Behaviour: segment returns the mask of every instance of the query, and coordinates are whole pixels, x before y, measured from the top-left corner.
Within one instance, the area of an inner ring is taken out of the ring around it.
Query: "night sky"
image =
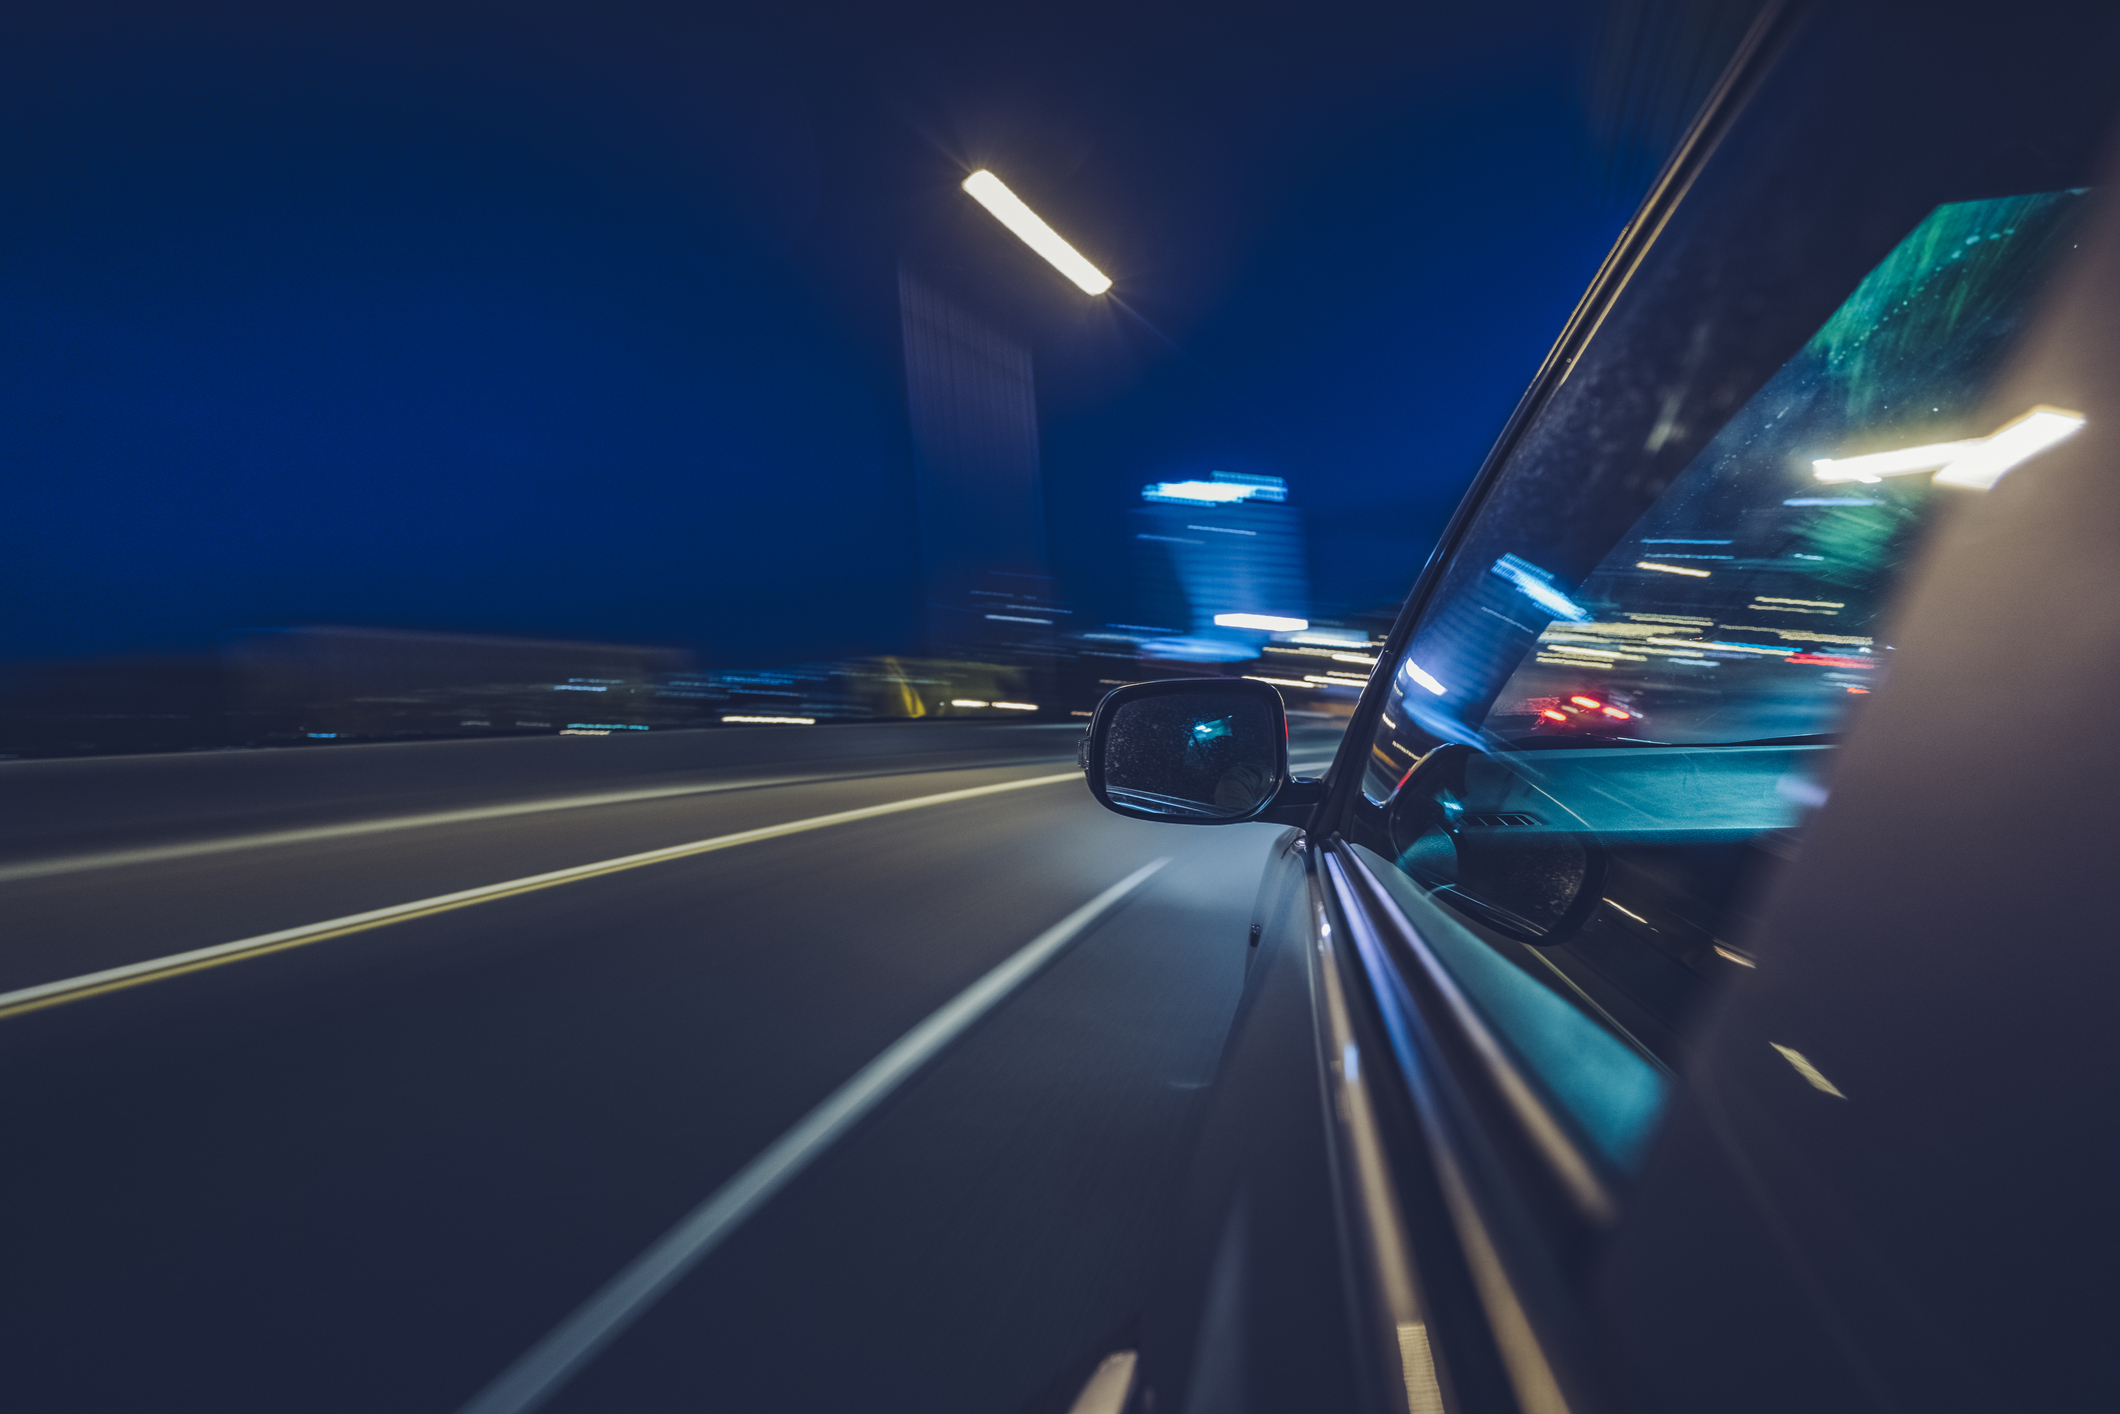
[[[1082,622],[1127,617],[1126,512],[1144,483],[1225,470],[1283,475],[1309,519],[1316,612],[1369,609],[1402,596],[1456,499],[1626,216],[1632,194],[1602,179],[1580,103],[1583,23],[1575,7],[1524,5],[1501,17],[1419,5],[754,7],[496,4],[11,7],[0,32],[0,481],[5,490],[4,658],[199,651],[242,626],[335,623],[685,645],[719,665],[918,648],[918,565],[896,295],[901,264],[942,280],[1035,348],[1053,565]],[[956,185],[975,166],[991,167],[1117,282],[1107,302],[1082,296],[979,211]]]

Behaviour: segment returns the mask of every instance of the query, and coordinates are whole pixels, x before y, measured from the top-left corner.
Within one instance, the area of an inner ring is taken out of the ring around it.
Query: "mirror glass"
[[[1177,693],[1136,699],[1116,707],[1105,741],[1103,768],[1106,793],[1115,804],[1185,819],[1234,819],[1249,816],[1265,805],[1276,789],[1279,748],[1272,710],[1263,701],[1227,694]]]

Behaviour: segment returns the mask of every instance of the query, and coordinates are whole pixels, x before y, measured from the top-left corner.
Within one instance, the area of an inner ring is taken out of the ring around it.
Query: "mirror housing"
[[[1271,685],[1247,679],[1175,679],[1133,684],[1113,690],[1100,701],[1077,755],[1092,793],[1104,807],[1129,817],[1184,824],[1304,823],[1323,794],[1322,781],[1290,778],[1286,715],[1281,696]]]

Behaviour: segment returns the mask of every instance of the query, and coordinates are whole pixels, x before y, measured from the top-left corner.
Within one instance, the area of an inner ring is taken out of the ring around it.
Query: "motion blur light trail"
[[[1886,477],[1933,471],[1935,484],[1982,490],[1989,489],[2008,471],[2075,434],[2087,421],[2081,413],[2042,404],[2034,407],[1985,438],[1961,440],[1836,459],[1814,460],[1814,479],[1829,483],[1875,483]]]

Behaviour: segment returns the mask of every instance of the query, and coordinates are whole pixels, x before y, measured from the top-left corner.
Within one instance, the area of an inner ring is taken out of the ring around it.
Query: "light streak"
[[[2010,470],[2079,431],[2085,424],[2084,415],[2067,409],[2038,404],[1987,437],[1927,445],[1837,459],[1814,460],[1814,478],[1823,482],[1877,482],[1883,477],[1934,471],[1934,484],[1986,490]]]
[[[2081,413],[2043,405],[2034,407],[1937,472],[1933,484],[1984,490],[1992,487],[2008,471],[2078,432],[2086,422]]]
[[[720,720],[725,723],[742,724],[767,724],[812,725],[817,721],[814,717],[798,716],[733,714],[721,716]]]
[[[1151,483],[1143,488],[1144,499],[1151,501],[1211,504],[1229,504],[1251,500],[1279,503],[1286,500],[1286,483],[1280,478],[1217,471],[1212,473],[1212,479]]]
[[[1102,295],[1112,287],[1112,281],[1097,269],[990,172],[983,169],[968,176],[961,186],[1002,224],[1087,294]]]
[[[1969,439],[1835,459],[1814,459],[1814,477],[1826,483],[1855,482],[1874,484],[1886,476],[1904,475],[1936,470],[1978,447],[1983,439]]]
[[[1217,614],[1213,621],[1216,626],[1276,632],[1287,632],[1300,631],[1308,628],[1308,620],[1299,618],[1243,613]]]
[[[1588,621],[1591,617],[1590,613],[1573,602],[1553,586],[1551,574],[1513,554],[1505,554],[1497,560],[1491,568],[1492,573],[1510,582],[1535,603],[1555,617],[1577,622]]]
[[[1757,645],[1745,645],[1720,642],[1669,638],[1653,638],[1646,641],[1651,645],[1660,647],[1685,649],[1696,653],[1703,651],[1749,653],[1776,656],[1790,655],[1798,651],[1791,648]]]
[[[1824,1093],[1843,1099],[1847,1098],[1809,1059],[1793,1048],[1770,1042],[1770,1046],[1777,1052],[1814,1088]]]
[[[1661,572],[1691,577],[1711,577],[1712,571],[1648,561],[1638,561],[1635,566],[1637,569]]]
[[[1416,683],[1434,695],[1439,696],[1446,695],[1448,688],[1409,658],[1405,663],[1403,669],[1404,673]]]

